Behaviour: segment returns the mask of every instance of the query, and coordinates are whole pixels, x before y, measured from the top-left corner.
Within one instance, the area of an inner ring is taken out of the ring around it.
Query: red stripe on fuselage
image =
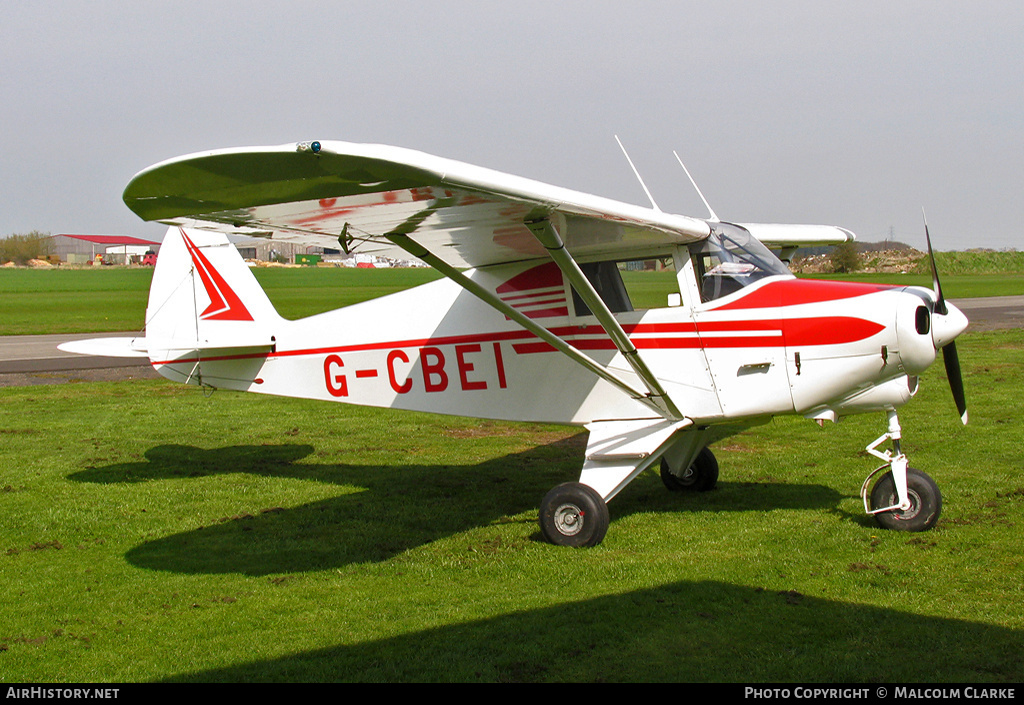
[[[875,293],[901,287],[888,285],[818,280],[805,280],[789,279],[787,280],[770,282],[756,289],[736,300],[711,309],[716,311],[767,308],[841,300]]]
[[[515,292],[524,292],[539,289],[548,289],[563,286],[561,271],[553,261],[533,267],[514,276],[496,288],[495,292],[499,295]]]
[[[803,347],[853,343],[870,337],[885,329],[881,324],[853,317],[819,317],[794,319],[708,322],[697,325],[685,323],[639,324],[626,327],[627,334],[651,335],[656,337],[636,337],[631,339],[638,349],[746,348],[797,346]],[[202,357],[204,362],[262,358],[279,358],[459,344],[512,341],[515,352],[525,354],[555,351],[548,343],[539,340],[528,330],[368,343],[257,353]],[[612,350],[616,347],[608,337],[587,337],[605,335],[600,326],[553,328],[551,332],[579,350]],[[198,356],[176,360],[152,361],[153,365],[192,363],[199,361]]]
[[[635,337],[631,339],[637,349],[752,348],[793,346],[808,347],[826,345],[848,344],[866,339],[884,330],[884,326],[874,322],[851,317],[822,317],[818,318],[700,323],[697,327],[691,324],[662,324],[657,326],[660,333],[689,333],[686,337],[665,336],[649,338]],[[580,338],[569,334],[564,336],[567,342],[578,350],[612,350],[616,347],[609,338]],[[528,354],[554,351],[553,347],[542,341],[513,343],[513,349],[519,354]],[[646,330],[647,326],[635,326],[632,333],[654,332]]]

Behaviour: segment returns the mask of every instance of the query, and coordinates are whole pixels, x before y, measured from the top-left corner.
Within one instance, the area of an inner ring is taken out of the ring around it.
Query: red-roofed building
[[[53,254],[58,255],[62,261],[73,263],[93,262],[98,254],[118,260],[123,263],[134,257],[141,259],[146,253],[157,253],[160,243],[129,236],[59,234],[52,237]]]

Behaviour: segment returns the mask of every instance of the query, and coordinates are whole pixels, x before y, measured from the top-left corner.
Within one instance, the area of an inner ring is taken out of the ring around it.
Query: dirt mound
[[[855,271],[870,273],[907,273],[915,271],[918,267],[918,263],[927,255],[919,251],[911,248],[894,250],[879,250],[860,252],[860,267]],[[836,269],[831,254],[816,254],[805,257],[794,258],[790,265],[790,271],[799,274],[821,274],[834,273]]]

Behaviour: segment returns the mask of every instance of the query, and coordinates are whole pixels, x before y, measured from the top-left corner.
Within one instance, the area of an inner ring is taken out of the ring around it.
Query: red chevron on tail
[[[195,266],[211,302],[205,310],[198,317],[202,320],[217,320],[252,321],[253,318],[238,296],[197,247],[182,230],[181,234]]]

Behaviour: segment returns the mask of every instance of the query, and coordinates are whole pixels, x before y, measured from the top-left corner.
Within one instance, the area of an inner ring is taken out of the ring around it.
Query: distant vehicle
[[[151,252],[147,252],[143,257],[141,263],[144,266],[155,266],[157,261],[157,255]]]

